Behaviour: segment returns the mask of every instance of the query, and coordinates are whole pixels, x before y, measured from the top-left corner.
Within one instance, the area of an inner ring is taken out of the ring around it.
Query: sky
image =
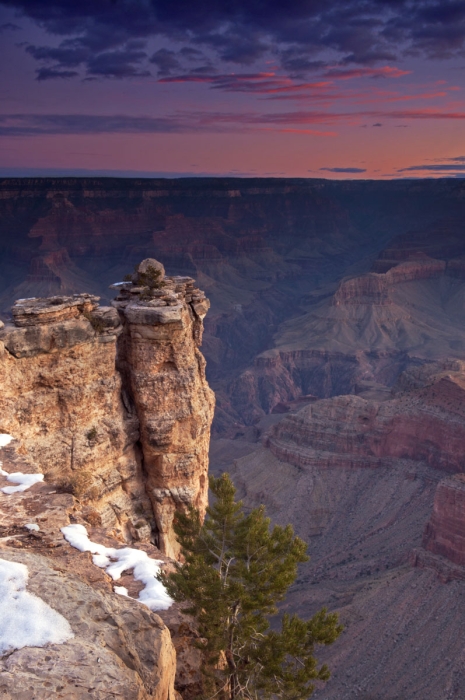
[[[358,178],[465,177],[465,0],[135,0],[0,0],[0,176],[54,175],[199,176]]]

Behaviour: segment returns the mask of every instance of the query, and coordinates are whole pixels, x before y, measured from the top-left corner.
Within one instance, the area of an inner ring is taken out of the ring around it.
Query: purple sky
[[[465,176],[465,3],[446,0],[296,0],[287,4],[273,0],[237,0],[232,3],[215,0],[9,0],[0,4],[1,70],[0,79],[0,175],[99,173],[106,174],[222,175],[357,178],[440,176]]]

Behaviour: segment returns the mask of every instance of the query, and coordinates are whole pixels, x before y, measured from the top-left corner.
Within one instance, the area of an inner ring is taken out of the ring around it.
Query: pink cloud
[[[286,133],[297,134],[314,135],[328,137],[333,137],[338,136],[338,133],[333,131],[323,131],[311,129],[284,128],[273,129],[264,127],[259,131],[272,131],[275,133]]]
[[[326,72],[325,77],[340,79],[344,80],[363,77],[376,78],[398,78],[412,73],[414,71],[408,70],[403,70],[396,67],[388,66],[377,68],[361,68],[347,69],[333,68]]]
[[[258,73],[236,74],[224,74],[196,75],[188,74],[162,78],[157,82],[162,83],[202,83],[209,84],[212,88],[232,92],[248,92],[262,94],[269,94],[301,91],[306,90],[318,90],[327,88],[332,85],[332,81],[325,80],[313,82],[296,82],[285,76],[280,76],[272,72],[260,72]]]

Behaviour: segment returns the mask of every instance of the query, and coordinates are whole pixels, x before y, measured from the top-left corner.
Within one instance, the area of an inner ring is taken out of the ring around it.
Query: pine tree
[[[235,502],[236,490],[229,476],[224,473],[219,479],[210,478],[210,486],[214,499],[203,524],[197,510],[177,514],[174,529],[181,546],[184,564],[177,564],[174,572],[160,576],[173,600],[187,604],[184,610],[196,620],[202,641],[206,696],[226,700],[240,699],[249,700],[280,698],[284,700],[303,700],[313,694],[313,680],[327,681],[330,674],[327,665],[319,667],[313,654],[315,645],[333,644],[342,631],[336,614],[328,614],[325,607],[307,622],[294,615],[282,616],[280,633],[271,629],[269,617],[278,614],[277,603],[283,600],[288,589],[296,577],[298,564],[308,560],[305,542],[294,535],[292,526],[271,528],[263,506],[244,514],[242,502]]]

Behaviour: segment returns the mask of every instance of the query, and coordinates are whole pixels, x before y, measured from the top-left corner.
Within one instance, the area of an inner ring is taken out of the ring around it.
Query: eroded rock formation
[[[207,473],[210,426],[213,418],[214,396],[205,379],[205,361],[198,348],[202,340],[203,320],[210,305],[204,294],[195,288],[192,278],[177,277],[165,280],[160,288],[154,287],[147,299],[140,284],[140,276],[146,274],[143,263],[131,284],[121,286],[115,305],[123,320],[123,333],[119,341],[120,347],[118,363],[134,404],[140,423],[140,441],[146,478],[146,490],[150,497],[156,521],[160,549],[174,557],[178,551],[172,528],[172,520],[176,508],[192,505],[203,512],[207,503],[208,482]]]
[[[103,526],[118,526],[128,540],[155,541],[165,553],[173,556],[177,553],[170,527],[175,509],[193,505],[202,511],[206,507],[209,432],[213,411],[213,395],[205,380],[205,362],[198,349],[202,336],[203,321],[209,303],[190,278],[163,278],[162,269],[155,289],[146,278],[121,285],[115,307],[98,307],[98,297],[83,294],[66,297],[18,300],[12,310],[13,321],[0,331],[0,429],[21,438],[24,451],[39,465],[49,481],[71,491],[96,511]],[[138,274],[145,274],[147,266],[160,265],[152,259],[139,268]]]
[[[312,400],[300,411],[297,402],[287,404],[288,414],[265,416],[256,427],[264,436],[261,447],[246,438],[236,440],[236,457],[229,469],[248,508],[264,504],[273,521],[293,524],[298,534],[309,543],[310,562],[303,566],[286,602],[286,611],[310,614],[323,604],[338,611],[345,627],[344,642],[320,654],[332,669],[331,683],[315,692],[315,697],[327,700],[399,698],[413,700],[463,698],[465,686],[465,669],[460,631],[465,623],[462,586],[465,579],[465,485],[463,474],[465,458],[465,364],[457,359],[409,368],[390,390],[366,386],[363,394]]]
[[[462,568],[461,578],[465,578],[465,538],[465,478],[463,474],[456,474],[440,482],[436,490],[432,515],[425,529],[423,545],[427,551],[445,558]]]
[[[434,468],[454,473],[464,470],[465,449],[465,365],[457,360],[440,365],[432,363],[402,376],[394,393],[383,400],[366,399],[355,395],[341,396],[318,401],[285,418],[271,430],[266,445],[276,457],[297,466],[314,465],[320,467],[376,467],[402,460],[427,464]]]
[[[29,575],[27,591],[41,599],[69,622],[73,637],[63,644],[29,645],[11,650],[0,657],[0,694],[8,700],[33,697],[38,700],[53,698],[91,698],[95,700],[117,696],[126,700],[174,700],[179,697],[174,689],[176,654],[169,631],[159,616],[144,605],[115,592],[115,583],[130,587],[126,580],[133,581],[129,572],[116,582],[93,562],[90,554],[80,552],[65,541],[60,529],[71,522],[85,524],[93,540],[110,547],[120,548],[125,546],[124,538],[115,530],[102,527],[94,520],[92,528],[83,518],[90,510],[70,494],[56,492],[53,484],[43,482],[22,493],[8,495],[0,492],[0,560],[26,565]],[[21,472],[27,474],[38,472],[38,466],[25,456],[22,441],[14,440],[8,447],[0,448],[0,459],[5,473]],[[154,545],[137,543],[153,559],[160,559],[160,553]],[[32,619],[31,629],[41,621]],[[2,485],[9,483],[1,475]]]
[[[465,320],[463,301],[464,287],[456,268],[460,261],[437,260],[417,252],[412,259],[392,263],[386,272],[372,272],[343,279],[333,294],[312,301],[305,313],[282,324],[275,338],[275,347],[262,353],[255,358],[254,364],[233,381],[230,386],[231,402],[246,424],[252,424],[279,403],[294,400],[304,394],[314,394],[322,398],[338,395],[359,393],[362,385],[369,383],[391,388],[402,372],[411,367],[452,357],[462,359],[465,346]]]

